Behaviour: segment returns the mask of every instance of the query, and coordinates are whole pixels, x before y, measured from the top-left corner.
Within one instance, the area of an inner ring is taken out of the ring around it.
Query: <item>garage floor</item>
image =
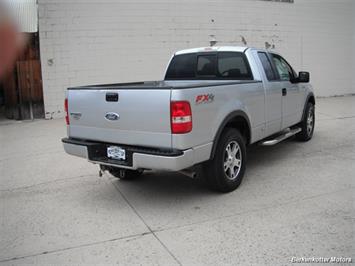
[[[15,122],[0,126],[0,265],[37,264],[73,264],[104,263],[127,265],[137,264],[184,265],[198,264],[203,265],[242,264],[282,265],[290,264],[292,257],[351,257],[355,259],[354,237],[355,221],[354,203],[355,155],[355,96],[317,99],[317,120],[314,138],[308,144],[289,140],[272,147],[253,146],[249,149],[248,168],[242,185],[234,193],[220,194],[212,192],[198,182],[176,173],[149,173],[134,182],[120,181],[107,175],[98,178],[98,168],[84,160],[66,155],[63,151],[60,140],[66,133],[64,120],[25,122]]]

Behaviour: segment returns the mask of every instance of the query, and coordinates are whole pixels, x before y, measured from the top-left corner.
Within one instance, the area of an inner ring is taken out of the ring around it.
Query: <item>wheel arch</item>
[[[301,122],[304,118],[305,114],[307,106],[307,105],[310,101],[314,106],[315,104],[315,97],[313,93],[311,92],[307,95],[306,100],[304,106],[302,117],[302,118]]]
[[[246,113],[240,110],[236,110],[227,115],[219,127],[215,135],[211,152],[210,159],[213,159],[217,146],[219,140],[222,134],[226,128],[234,128],[240,130],[240,133],[245,137],[247,146],[250,143],[251,139],[251,128],[250,121]]]

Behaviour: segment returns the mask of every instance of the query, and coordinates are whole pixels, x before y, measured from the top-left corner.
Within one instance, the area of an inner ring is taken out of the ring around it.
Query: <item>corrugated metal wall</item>
[[[37,0],[5,0],[5,4],[7,5],[8,10],[12,17],[17,23],[21,32],[25,32],[30,33],[38,32],[38,11]]]

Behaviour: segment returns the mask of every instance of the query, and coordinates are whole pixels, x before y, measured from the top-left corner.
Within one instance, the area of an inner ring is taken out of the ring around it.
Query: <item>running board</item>
[[[271,146],[276,144],[298,133],[301,131],[301,128],[295,128],[293,129],[289,129],[284,133],[280,135],[273,139],[267,140],[264,141],[260,143],[260,145],[267,146]]]

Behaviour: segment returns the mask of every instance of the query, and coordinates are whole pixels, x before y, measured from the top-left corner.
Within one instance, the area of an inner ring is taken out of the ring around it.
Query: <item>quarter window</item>
[[[275,73],[272,68],[271,62],[270,62],[269,58],[268,58],[266,53],[262,52],[258,52],[258,55],[261,62],[266,76],[269,81],[273,80],[277,80]]]

